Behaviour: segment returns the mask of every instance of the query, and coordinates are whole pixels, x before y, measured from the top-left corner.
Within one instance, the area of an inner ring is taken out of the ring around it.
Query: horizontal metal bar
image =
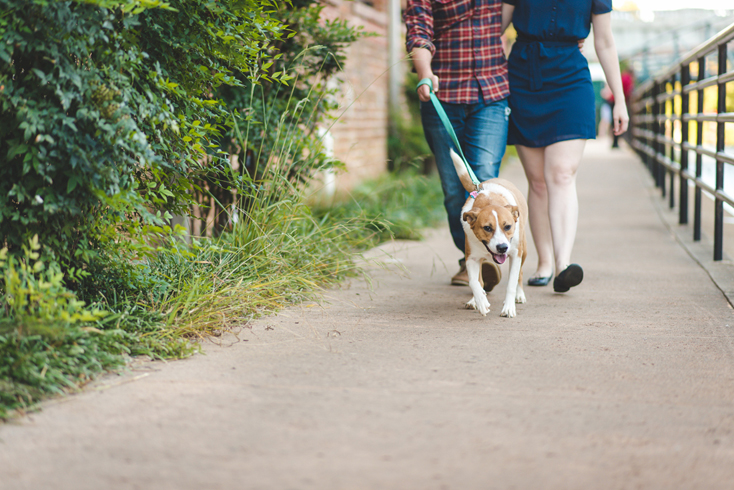
[[[687,114],[683,116],[683,120],[687,122],[689,121],[712,122],[717,122],[719,118],[719,114]]]
[[[654,97],[650,96],[649,96],[637,100],[636,103],[642,106],[646,106],[654,103],[655,101]]]
[[[721,83],[727,83],[733,81],[734,81],[734,71],[729,71],[718,77],[718,82]]]
[[[677,143],[672,139],[668,138],[661,134],[657,134],[655,140],[659,143],[661,143],[667,145],[679,145],[679,143]]]
[[[665,101],[673,99],[678,96],[681,95],[680,91],[670,91],[672,92],[667,92],[659,94],[656,98],[657,101],[661,103],[665,102]]]
[[[680,115],[674,114],[670,115],[659,115],[656,117],[657,121],[663,123],[667,121],[676,121],[681,119]]]
[[[634,134],[639,136],[649,141],[650,141],[654,140],[656,136],[654,132],[647,130],[639,128],[635,128],[635,130]]]
[[[656,120],[656,116],[652,114],[637,114],[639,115],[635,115],[635,122],[636,124],[643,123],[648,123],[653,122]]]
[[[716,153],[716,157],[717,161],[721,161],[728,164],[734,164],[734,155],[732,155],[722,151]]]
[[[684,94],[689,92],[701,90],[708,87],[717,85],[719,76],[712,76],[700,81],[686,85],[683,89]]]

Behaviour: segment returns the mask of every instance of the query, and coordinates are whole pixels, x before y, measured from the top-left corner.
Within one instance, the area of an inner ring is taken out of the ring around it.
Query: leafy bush
[[[83,1],[35,0],[0,0],[0,235],[11,253],[17,253],[30,237],[38,235],[48,254],[65,268],[82,266],[105,244],[124,236],[136,239],[155,228],[144,229],[145,224],[164,225],[165,211],[183,211],[191,202],[194,175],[225,166],[227,157],[214,143],[232,123],[231,111],[213,95],[222,85],[242,86],[243,80],[232,75],[233,68],[254,80],[286,80],[285,73],[267,73],[268,45],[286,36],[286,27],[272,17],[284,8],[272,0],[175,0],[165,3],[158,0],[87,0]]]
[[[120,363],[120,358],[114,354],[125,350],[118,332],[103,332],[93,326],[108,313],[95,308],[86,308],[85,304],[63,286],[63,273],[54,265],[47,267],[40,259],[40,247],[37,237],[33,237],[23,248],[23,258],[9,257],[7,248],[0,249],[0,270],[3,274],[0,295],[0,360],[0,418],[4,417],[7,409],[31,403],[43,394],[60,392],[62,387],[71,387],[99,372]]]

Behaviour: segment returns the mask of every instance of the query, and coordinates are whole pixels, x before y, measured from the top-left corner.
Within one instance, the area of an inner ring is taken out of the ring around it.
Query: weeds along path
[[[252,327],[205,345],[205,354],[172,363],[141,363],[123,375],[105,378],[77,396],[45,404],[42,411],[0,427],[0,489],[346,489],[501,489],[731,488],[734,475],[734,361],[732,311],[716,287],[667,232],[648,197],[646,178],[631,154],[604,154],[600,145],[590,145],[579,179],[581,219],[574,258],[585,267],[585,282],[566,296],[553,294],[550,288],[527,288],[528,303],[519,306],[517,319],[499,318],[504,281],[490,296],[492,310],[486,318],[462,308],[470,290],[447,285],[459,256],[444,229],[432,233],[426,241],[389,244],[371,252],[374,256],[388,251],[405,274],[376,271],[373,290],[360,280],[328,293],[324,305],[305,305],[253,323]],[[520,166],[511,164],[502,175],[522,183]],[[532,255],[525,272],[531,274],[536,261]]]

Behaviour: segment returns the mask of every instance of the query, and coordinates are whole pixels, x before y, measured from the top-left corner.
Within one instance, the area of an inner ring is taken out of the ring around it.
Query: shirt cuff
[[[435,53],[435,45],[430,41],[426,39],[418,37],[410,40],[407,42],[406,49],[408,53],[411,53],[414,48],[419,48],[428,49],[431,53],[432,57]]]

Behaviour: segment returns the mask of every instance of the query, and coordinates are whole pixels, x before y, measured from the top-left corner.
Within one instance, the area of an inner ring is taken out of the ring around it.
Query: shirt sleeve
[[[592,14],[604,14],[612,11],[612,0],[592,0]]]
[[[502,0],[502,3],[505,3],[511,5],[516,6],[517,2],[517,0]]]
[[[408,0],[406,9],[403,16],[407,28],[406,37],[406,49],[409,54],[413,48],[423,48],[428,49],[433,56],[435,53],[435,47],[433,41],[433,16],[431,0]]]

